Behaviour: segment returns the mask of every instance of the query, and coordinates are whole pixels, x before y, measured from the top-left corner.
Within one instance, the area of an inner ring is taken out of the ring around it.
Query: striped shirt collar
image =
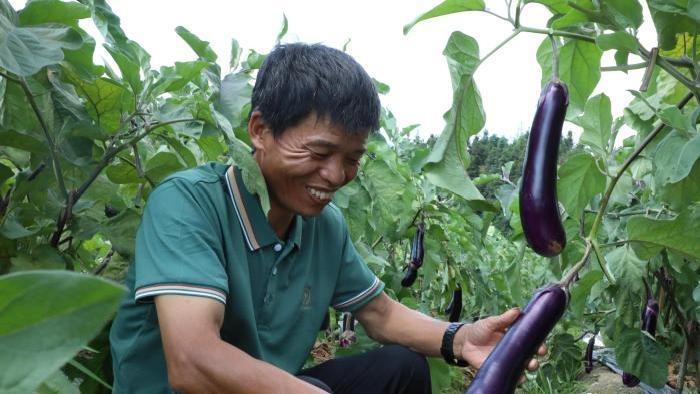
[[[251,193],[245,186],[239,169],[231,165],[226,173],[226,181],[228,192],[237,215],[240,226],[250,251],[255,251],[263,247],[279,243],[281,242],[272,228],[263,212],[257,196]],[[295,215],[294,220],[289,232],[289,239],[299,248],[301,244],[301,240],[303,219],[300,215]]]

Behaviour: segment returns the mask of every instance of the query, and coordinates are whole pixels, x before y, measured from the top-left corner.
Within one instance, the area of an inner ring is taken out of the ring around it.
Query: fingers
[[[492,317],[491,324],[493,329],[497,331],[505,331],[509,326],[513,324],[520,314],[521,313],[519,308],[513,308],[509,310],[498,316]]]
[[[541,356],[545,356],[547,353],[547,347],[545,345],[541,345],[538,350],[537,353],[537,355]]]
[[[531,359],[527,365],[527,369],[530,371],[534,371],[538,369],[539,368],[539,364],[537,360],[534,358],[532,359]]]
[[[519,379],[517,384],[520,385],[522,385],[527,379],[525,375],[523,375],[525,374],[521,375]]]

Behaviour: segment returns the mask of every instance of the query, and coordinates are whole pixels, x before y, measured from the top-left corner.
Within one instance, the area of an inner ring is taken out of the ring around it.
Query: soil
[[[588,386],[582,394],[596,394],[639,393],[643,393],[643,390],[636,388],[630,388],[623,385],[621,379],[620,375],[613,372],[606,367],[602,366],[597,366],[592,370],[590,374],[583,374],[579,380]]]

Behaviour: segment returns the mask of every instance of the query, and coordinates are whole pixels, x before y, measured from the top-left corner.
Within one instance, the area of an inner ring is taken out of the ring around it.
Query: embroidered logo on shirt
[[[302,306],[303,309],[310,309],[311,305],[311,287],[307,285],[304,289],[303,295]]]

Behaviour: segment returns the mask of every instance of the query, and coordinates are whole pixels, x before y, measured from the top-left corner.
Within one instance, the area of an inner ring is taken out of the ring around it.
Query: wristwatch
[[[450,323],[447,328],[443,336],[440,351],[444,359],[448,364],[457,366],[464,367],[468,366],[468,363],[455,357],[453,350],[453,343],[456,332],[466,323]]]

